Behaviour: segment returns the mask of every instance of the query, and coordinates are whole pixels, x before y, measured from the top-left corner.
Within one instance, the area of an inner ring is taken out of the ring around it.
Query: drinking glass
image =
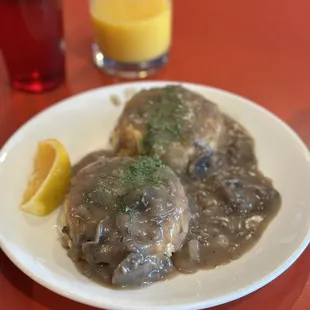
[[[90,12],[93,29],[94,41],[92,48],[93,61],[98,68],[111,75],[126,78],[144,78],[154,73],[160,68],[167,63],[171,41],[172,19],[172,0],[90,0]]]
[[[14,88],[32,92],[40,92],[46,90],[52,89],[62,82],[64,77],[64,55],[63,24],[62,17],[61,0],[0,0],[0,52],[2,51],[7,68],[10,80]]]

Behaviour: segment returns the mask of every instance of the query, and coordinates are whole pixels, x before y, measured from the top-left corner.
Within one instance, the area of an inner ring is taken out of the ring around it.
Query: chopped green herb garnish
[[[152,157],[140,156],[131,160],[123,166],[123,170],[118,176],[106,175],[103,174],[96,178],[97,186],[88,192],[83,193],[84,198],[83,202],[87,204],[94,204],[100,208],[105,208],[107,205],[111,211],[118,212],[120,211],[130,215],[130,218],[134,217],[137,211],[141,207],[147,207],[147,203],[144,199],[145,191],[149,187],[158,188],[166,185],[166,178],[163,169],[165,166],[157,156]]]
[[[150,114],[148,123],[146,126],[146,133],[142,142],[142,148],[145,154],[150,154],[154,153],[154,148],[160,145],[164,145],[167,143],[172,142],[181,141],[184,135],[186,128],[186,124],[185,117],[189,110],[186,104],[181,99],[178,91],[179,87],[173,86],[169,86],[165,88],[160,96],[149,101]]]
[[[123,176],[120,181],[121,181],[121,186],[125,187],[127,193],[119,198],[118,204],[121,209],[125,213],[129,215],[131,220],[135,217],[136,209],[143,204],[143,195],[146,187],[159,187],[164,186],[166,178],[163,174],[162,168],[165,167],[161,161],[158,156],[150,157],[141,156],[135,158],[133,162],[124,170]]]
[[[125,186],[130,186],[134,188],[140,185],[153,186],[157,187],[163,185],[164,179],[161,170],[164,166],[161,161],[157,156],[151,157],[146,157],[142,156],[134,159],[134,161],[130,164],[128,168],[125,169],[124,174],[123,182]]]

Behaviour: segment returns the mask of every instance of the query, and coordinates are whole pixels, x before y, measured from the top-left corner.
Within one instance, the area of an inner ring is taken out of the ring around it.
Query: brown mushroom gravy
[[[253,246],[258,240],[269,223],[278,212],[281,202],[281,198],[278,192],[273,188],[271,180],[267,178],[258,170],[256,158],[254,152],[254,141],[243,128],[236,122],[224,115],[224,120],[227,132],[226,141],[221,145],[217,154],[211,155],[209,159],[205,159],[204,165],[195,168],[194,174],[180,176],[189,200],[191,219],[186,241],[181,250],[173,255],[172,260],[175,267],[180,271],[190,273],[200,268],[213,268],[227,263],[238,258]]]
[[[117,287],[143,287],[177,272],[192,273],[203,268],[214,268],[228,263],[240,257],[256,243],[281,206],[281,196],[273,187],[272,182],[259,171],[252,138],[240,124],[218,111],[217,106],[197,94],[178,86],[140,92],[128,102],[116,130],[115,151],[98,151],[87,156],[74,167],[71,187],[65,203],[64,222],[64,239],[70,257],[85,275],[106,285]],[[137,145],[133,142],[140,139]],[[134,139],[129,135],[134,134]]]

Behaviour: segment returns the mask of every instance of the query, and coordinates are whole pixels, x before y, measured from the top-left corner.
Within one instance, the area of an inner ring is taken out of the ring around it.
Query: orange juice
[[[155,59],[163,55],[169,50],[171,38],[171,21],[172,1],[166,0],[91,0],[91,15],[94,31],[95,40],[104,56],[116,61],[124,63],[136,63],[148,61]]]

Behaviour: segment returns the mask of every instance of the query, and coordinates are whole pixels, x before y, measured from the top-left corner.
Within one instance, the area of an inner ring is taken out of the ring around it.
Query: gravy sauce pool
[[[182,248],[173,254],[171,259],[174,266],[167,266],[167,272],[163,272],[163,278],[174,275],[178,272],[192,273],[202,268],[214,268],[228,263],[240,257],[255,245],[270,222],[278,212],[281,204],[281,198],[278,192],[272,187],[272,182],[259,171],[254,151],[254,142],[244,128],[235,121],[224,115],[224,124],[226,133],[216,154],[211,153],[202,159],[200,163],[193,168],[189,166],[188,172],[179,175],[186,192],[189,203],[191,217],[188,234]],[[77,268],[86,276],[105,285],[111,286],[111,271],[107,265],[92,266],[81,260],[76,263]],[[73,167],[73,176],[79,171],[102,156],[112,157],[114,152],[99,150],[86,156]]]
[[[172,259],[175,266],[181,272],[191,273],[200,268],[215,268],[238,258],[255,245],[270,222],[278,212],[281,204],[280,194],[274,189],[270,180],[263,176],[258,169],[254,149],[254,141],[244,129],[237,122],[224,115],[224,122],[228,133],[217,155],[210,155],[209,166],[200,173],[201,178],[195,180],[185,175],[181,176],[182,182],[185,187],[190,203],[192,217],[186,243],[183,246],[181,250],[174,254]]]

